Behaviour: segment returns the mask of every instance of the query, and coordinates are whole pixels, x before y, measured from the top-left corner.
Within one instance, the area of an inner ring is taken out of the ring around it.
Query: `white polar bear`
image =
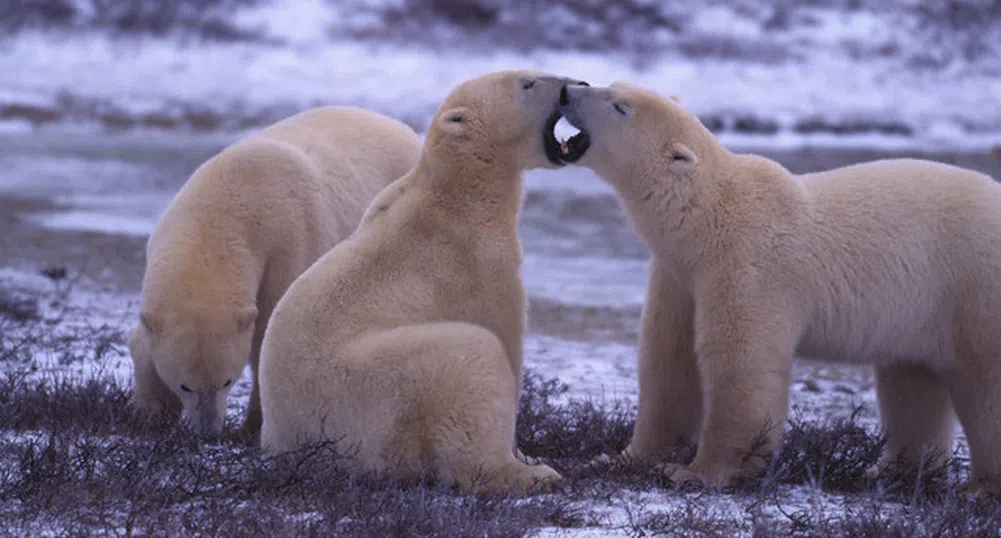
[[[257,357],[270,312],[290,283],[319,257],[353,231],[368,204],[381,189],[413,168],[420,150],[421,138],[405,124],[377,113],[352,107],[326,106],[307,111],[280,121],[230,146],[198,168],[169,205],[147,242],[147,264],[142,287],[140,322],[129,343],[134,365],[135,402],[140,411],[175,415],[182,410],[185,420],[204,435],[222,432],[227,395],[249,360],[255,377],[244,429],[252,433],[259,429],[261,417],[257,381]]]
[[[377,196],[354,234],[316,262],[293,283],[277,307],[265,337],[261,361],[263,420],[260,445],[268,452],[283,452],[324,439],[337,440],[352,470],[383,472],[404,480],[430,475],[466,490],[521,491],[552,486],[561,476],[547,465],[528,465],[515,457],[514,437],[522,368],[522,338],[525,321],[525,295],[520,272],[522,252],[516,227],[522,199],[522,170],[558,166],[559,144],[551,133],[558,116],[558,98],[562,85],[576,81],[539,72],[514,70],[493,73],[464,82],[450,93],[433,120],[417,167]]]
[[[687,466],[668,465],[675,478],[719,487],[761,468],[764,458],[747,457],[757,436],[770,425],[763,452],[776,447],[787,412],[791,360],[797,355],[875,365],[881,420],[889,441],[882,465],[901,457],[914,462],[925,450],[951,452],[954,409],[970,442],[973,487],[995,492],[1001,489],[1001,186],[986,175],[943,164],[909,159],[879,161],[796,177],[777,164],[760,156],[732,154],[692,115],[671,99],[620,82],[608,88],[568,87],[562,98],[562,112],[582,133],[574,137],[589,147],[578,162],[593,169],[617,190],[635,226],[653,253],[643,317],[639,361],[640,395],[635,433],[624,455],[636,458],[663,458],[681,444],[698,444],[694,460]]]

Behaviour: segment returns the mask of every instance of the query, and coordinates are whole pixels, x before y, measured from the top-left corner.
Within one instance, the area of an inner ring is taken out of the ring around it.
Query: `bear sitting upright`
[[[525,295],[520,270],[522,254],[517,227],[523,187],[523,170],[559,166],[560,147],[551,131],[559,117],[558,99],[562,86],[576,81],[539,72],[514,70],[492,73],[463,83],[453,90],[435,114],[416,169],[386,188],[373,202],[355,233],[320,259],[292,284],[276,309],[265,336],[261,360],[263,422],[260,444],[265,451],[283,452],[328,439],[336,441],[349,469],[384,473],[407,481],[429,476],[467,491],[523,491],[537,487],[546,489],[562,478],[550,466],[522,462],[514,438],[522,369],[522,338],[525,322]]]
[[[249,359],[255,378],[244,428],[250,434],[259,430],[261,419],[257,378],[259,347],[272,309],[291,282],[310,264],[354,230],[369,202],[380,190],[412,168],[420,151],[421,139],[410,127],[392,118],[354,107],[325,106],[306,111],[274,124],[231,145],[198,168],[168,206],[147,242],[147,263],[141,291],[140,323],[129,340],[134,367],[135,404],[143,414],[182,414],[188,424],[205,436],[222,432],[228,393]]]
[[[566,119],[580,130],[570,146],[590,145],[587,150],[566,157],[594,170],[617,190],[634,225],[652,252],[639,355],[639,403],[635,431],[624,457],[664,459],[681,445],[697,445],[694,460],[686,466],[667,465],[674,478],[720,487],[761,469],[766,459],[749,454],[764,431],[763,455],[779,442],[787,412],[791,362],[794,355],[875,365],[881,421],[889,442],[880,464],[918,460],[930,452],[951,453],[954,410],[970,442],[972,489],[998,493],[1001,481],[1001,185],[984,174],[934,162],[908,159],[883,160],[795,177],[775,162],[758,156],[731,154],[696,118],[673,100],[621,82],[606,88],[567,87],[560,100]]]

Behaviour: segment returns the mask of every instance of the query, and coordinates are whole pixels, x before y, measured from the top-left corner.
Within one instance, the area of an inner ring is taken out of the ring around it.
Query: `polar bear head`
[[[170,310],[169,314],[147,309],[140,314],[140,322],[129,344],[134,361],[143,361],[155,371],[156,376],[180,401],[183,420],[198,433],[205,436],[222,434],[228,394],[244,369],[251,352],[254,322],[259,310],[255,307],[205,309],[203,305],[197,308]]]
[[[559,109],[559,97],[563,86],[586,86],[586,82],[533,70],[505,70],[491,73],[463,82],[451,91],[437,112],[427,136],[427,143],[430,147],[441,146],[447,147],[449,153],[464,159],[514,163],[519,170],[560,167],[576,157],[576,153],[587,149],[558,141],[554,134],[554,128],[561,115]]]
[[[720,147],[710,131],[703,126],[696,116],[684,109],[677,101],[676,97],[666,98],[654,92],[622,82],[617,82],[608,87],[589,87],[567,86],[561,96],[561,111],[568,121],[581,132],[573,138],[582,140],[586,150],[566,159],[590,168],[613,183],[653,173],[662,178],[690,177],[695,173],[700,161],[714,154]]]

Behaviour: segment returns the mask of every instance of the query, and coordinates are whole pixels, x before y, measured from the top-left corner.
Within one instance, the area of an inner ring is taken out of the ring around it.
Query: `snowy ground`
[[[818,521],[846,517],[846,510],[861,510],[868,501],[854,494],[824,491],[817,485],[777,485],[767,493],[704,496],[624,485],[603,496],[576,495],[567,507],[584,515],[583,527],[540,526],[536,536],[635,536],[678,525],[692,531],[710,526],[711,535],[752,536],[759,526],[792,536],[803,520]],[[21,270],[0,269],[0,303],[24,305],[24,314],[39,317],[47,328],[40,337],[0,366],[0,376],[30,368],[30,378],[49,379],[67,376],[83,379],[105,376],[127,385],[130,381],[131,365],[125,344],[125,332],[133,326],[138,295],[98,284],[72,273],[60,279]],[[632,416],[636,399],[635,342],[623,343],[587,335],[585,328],[565,335],[545,334],[533,329],[525,340],[526,367],[547,377],[555,377],[570,387],[558,401],[567,402],[589,399],[607,407],[624,406]],[[857,412],[858,422],[873,432],[876,428],[875,399],[872,381],[864,370],[806,363],[795,366],[790,417],[818,425]],[[243,415],[250,386],[248,374],[235,387],[230,403],[230,418],[235,424]],[[8,442],[44,444],[45,432],[4,432]],[[16,327],[0,315],[0,327],[5,343],[18,342],[21,336]],[[909,507],[894,501],[881,503],[877,518],[888,518]],[[621,295],[613,300],[593,297],[592,309],[636,300]],[[528,272],[528,282],[538,281],[539,272]],[[968,465],[960,444],[959,461]],[[586,287],[576,289],[580,296],[587,296]],[[595,290],[601,282],[592,282]]]
[[[0,270],[0,302],[6,305],[21,304],[24,314],[39,317],[48,329],[0,366],[0,376],[30,369],[32,378],[49,379],[65,376],[80,379],[108,376],[122,384],[130,384],[131,364],[125,343],[125,331],[133,326],[138,295],[108,289],[71,274],[59,280],[35,273],[6,269]],[[600,504],[592,500],[576,501],[588,516],[588,526],[582,529],[541,528],[539,536],[635,536],[634,526],[642,526],[667,513],[671,518],[697,509],[699,516],[721,521],[728,530],[750,535],[749,514],[784,523],[782,512],[795,513],[817,509],[817,502],[834,506],[847,501],[841,495],[825,495],[810,486],[783,486],[773,506],[754,496],[715,497],[709,512],[693,497],[624,488]],[[525,350],[527,367],[570,385],[563,401],[588,398],[609,406],[624,405],[632,409],[636,398],[635,347],[631,345],[561,338],[537,333],[528,336]],[[800,367],[792,389],[794,414],[809,421],[823,421],[835,416],[847,417],[857,405],[862,407],[861,422],[874,428],[872,383],[864,376],[851,376],[835,369]],[[230,405],[230,419],[237,423],[244,411],[250,386],[248,374],[235,387]],[[23,333],[5,317],[0,316],[0,324],[5,346],[22,340]],[[5,431],[8,441],[15,435],[25,442],[45,438],[43,433]]]

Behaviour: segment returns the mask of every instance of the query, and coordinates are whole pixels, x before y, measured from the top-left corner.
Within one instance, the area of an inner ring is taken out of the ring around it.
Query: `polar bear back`
[[[304,270],[317,256],[353,231],[370,199],[390,181],[405,174],[415,162],[420,149],[420,137],[402,122],[366,110],[349,107],[328,106],[306,111],[276,123],[228,147],[197,169],[171,202],[147,244],[147,256],[154,261],[160,254],[176,258],[186,252],[204,252],[204,242],[210,242],[216,251],[261,261],[278,256]],[[178,266],[198,267],[193,263],[169,263],[169,276],[191,281],[187,276],[175,274]],[[149,265],[154,272],[158,263]]]
[[[944,355],[940,351],[951,338],[954,317],[1001,279],[1001,186],[985,175],[945,164],[916,160],[900,159],[876,161],[798,177],[808,197],[809,232],[802,236],[810,256],[800,261],[813,269],[805,272],[806,294],[814,298],[806,313],[810,320],[799,352],[809,356],[850,358],[866,362],[894,359],[923,360]],[[996,294],[995,304],[1001,304],[1001,295]]]
[[[1001,190],[996,182],[987,175],[943,163],[913,159],[885,159],[799,176],[819,216],[837,215],[841,218],[858,223],[863,220],[879,226],[891,226],[908,229],[910,234],[916,232],[917,228],[952,233],[968,231],[962,228],[973,225],[983,226],[985,218],[995,223],[1001,222],[1001,213],[996,210],[1001,200]]]
[[[283,142],[295,147],[311,160],[321,179],[319,187],[327,187],[333,197],[343,202],[350,202],[351,207],[364,207],[388,182],[373,183],[369,178],[399,178],[411,169],[420,151],[421,141],[411,128],[399,121],[364,109],[342,106],[328,106],[312,110],[308,116],[299,115],[277,123],[261,134],[261,138]],[[353,214],[347,220],[351,232],[362,214]],[[337,178],[335,183],[322,178]],[[356,125],[355,129],[343,128]],[[343,151],[349,147],[352,151]]]

